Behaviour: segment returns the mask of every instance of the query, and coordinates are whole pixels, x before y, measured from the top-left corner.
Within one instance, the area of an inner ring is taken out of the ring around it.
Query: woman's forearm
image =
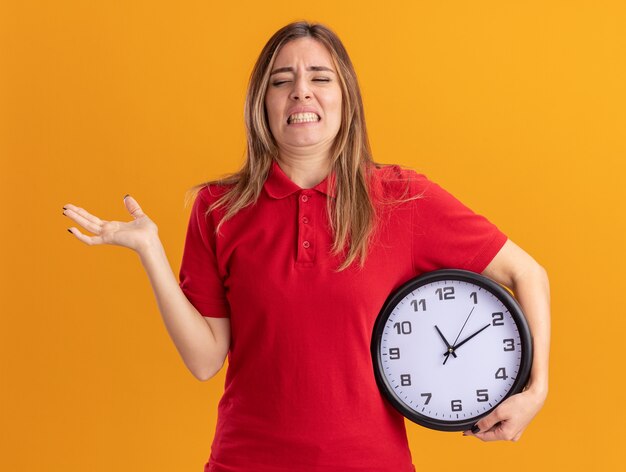
[[[158,237],[143,248],[138,253],[150,280],[162,318],[168,332],[185,364],[195,377],[201,380],[205,380],[211,377],[222,367],[225,356],[220,354],[223,350],[219,345],[210,327],[197,310],[189,301],[182,291],[172,271],[164,249]]]
[[[546,271],[540,265],[536,265],[522,274],[514,282],[512,289],[523,310],[529,325],[533,340],[533,360],[528,387],[544,398],[547,394],[548,388],[549,353],[550,339],[550,298],[549,283]]]

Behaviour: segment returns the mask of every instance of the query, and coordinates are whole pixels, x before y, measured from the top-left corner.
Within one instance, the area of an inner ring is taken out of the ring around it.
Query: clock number
[[[410,374],[401,374],[400,379],[401,377],[401,385],[404,386],[410,386],[411,384],[411,379]]]
[[[438,295],[440,301],[441,300],[450,300],[455,298],[454,293],[454,287],[443,287],[445,288],[440,288],[436,290],[436,294]]]
[[[492,313],[492,319],[493,317],[492,324],[494,326],[503,326],[504,324],[504,314],[501,312],[495,312],[497,313]]]
[[[412,299],[411,304],[416,312],[420,310],[419,309],[420,306],[422,311],[426,311],[426,303],[425,299],[420,299],[419,301],[417,300],[413,300]]]
[[[477,294],[476,292],[472,292],[469,297],[473,299],[473,303],[476,304],[477,304]]]
[[[428,405],[431,399],[432,395],[432,393],[422,393],[421,395],[422,397],[426,397],[426,401],[425,401],[424,405]]]
[[[401,323],[395,323],[393,326],[397,331],[398,334],[409,334],[412,332],[411,328],[411,324],[409,321],[405,321]]]
[[[454,412],[462,411],[462,401],[460,400],[452,400],[451,403],[451,410]]]
[[[501,367],[496,371],[495,376],[496,379],[500,379],[504,380],[508,379],[508,376],[506,375],[506,371],[504,367]]]
[[[488,393],[488,389],[478,389],[480,390],[476,390],[477,400],[479,402],[488,402],[489,398]]]
[[[399,348],[390,348],[389,351],[390,360],[393,360],[400,359],[400,352]]]
[[[513,351],[515,350],[514,345],[514,339],[504,339],[503,341],[504,347],[504,351]]]

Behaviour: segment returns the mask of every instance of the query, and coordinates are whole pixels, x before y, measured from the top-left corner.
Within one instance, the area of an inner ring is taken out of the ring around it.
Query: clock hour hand
[[[456,358],[457,357],[454,351],[454,350],[440,330],[435,324],[435,328],[448,349],[447,353],[444,355],[448,355],[452,354],[452,356]]]
[[[484,330],[488,328],[488,327],[492,325],[489,323],[477,331],[460,342],[451,348],[454,350],[458,349],[460,346],[464,344],[477,335]],[[447,351],[444,355],[449,354]]]

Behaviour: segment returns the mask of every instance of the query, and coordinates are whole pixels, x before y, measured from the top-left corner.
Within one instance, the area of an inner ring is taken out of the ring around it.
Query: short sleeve
[[[230,313],[222,278],[220,277],[216,253],[216,245],[215,230],[212,223],[212,218],[204,215],[209,205],[205,197],[206,187],[198,193],[193,205],[190,216],[179,275],[180,281],[179,285],[185,295],[195,308],[205,317],[229,317]]]
[[[445,268],[463,269],[480,274],[487,266],[506,242],[507,236],[485,217],[474,212],[441,187],[420,174],[413,174],[415,190],[420,197],[415,200],[412,212],[414,234],[412,246],[414,269],[419,273]]]

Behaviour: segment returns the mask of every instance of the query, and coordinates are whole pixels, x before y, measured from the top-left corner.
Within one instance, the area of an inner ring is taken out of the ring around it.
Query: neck
[[[313,157],[310,156],[306,157],[281,153],[277,159],[278,163],[285,174],[296,184],[300,187],[306,189],[314,187],[326,178],[330,171],[330,161],[327,155],[321,155]]]

